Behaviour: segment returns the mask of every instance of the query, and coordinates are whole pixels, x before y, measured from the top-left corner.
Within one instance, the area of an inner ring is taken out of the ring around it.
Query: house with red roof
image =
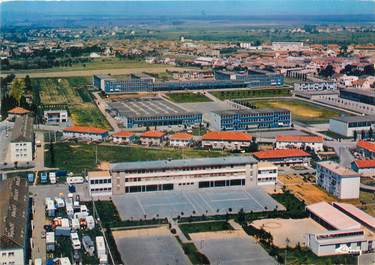
[[[147,146],[160,146],[165,139],[166,134],[165,132],[157,131],[145,131],[140,137],[141,144]]]
[[[170,136],[169,141],[169,145],[172,147],[188,147],[192,145],[193,143],[193,135],[188,133],[178,132],[180,133],[176,133]]]
[[[135,134],[131,132],[125,131],[121,131],[119,132],[114,133],[110,136],[112,136],[112,140],[114,143],[121,144],[128,144],[134,142],[135,138]]]
[[[202,147],[209,149],[217,149],[238,150],[242,150],[250,146],[253,139],[253,137],[243,132],[235,131],[217,131],[213,132],[208,132],[202,136]]]
[[[102,141],[106,139],[109,135],[108,130],[94,127],[84,126],[71,126],[73,127],[68,127],[63,130],[63,137],[66,139],[76,139],[92,141]]]
[[[277,135],[276,140],[276,149],[286,149],[291,148],[308,149],[316,151],[323,151],[323,138],[319,136],[301,135]]]
[[[8,118],[10,119],[17,118],[15,117],[26,115],[30,113],[30,111],[21,107],[16,107],[12,108],[12,109],[8,111]]]
[[[375,159],[375,142],[368,141],[362,140],[361,140],[357,142],[357,149],[363,156],[368,158],[371,159]]]
[[[307,165],[309,164],[311,159],[311,155],[308,153],[300,149],[275,149],[273,150],[261,151],[253,153],[254,157],[260,161],[266,161],[271,162],[275,164],[284,166],[301,165]]]
[[[356,160],[353,162],[352,163],[352,169],[363,176],[371,177],[375,177],[375,159],[368,159],[366,160]]]

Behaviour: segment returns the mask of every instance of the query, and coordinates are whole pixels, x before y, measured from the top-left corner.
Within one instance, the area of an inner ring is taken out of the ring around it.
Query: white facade
[[[110,171],[89,171],[88,174],[89,191],[91,196],[96,199],[103,198],[107,198],[112,196],[112,178],[109,172]]]
[[[158,138],[160,137],[142,137],[144,136],[140,137],[141,144],[145,146],[160,146],[162,142],[162,137]]]
[[[294,85],[294,89],[295,91],[306,92],[311,92],[330,91],[337,91],[337,83],[335,82],[306,82],[304,83],[295,83]]]
[[[15,265],[24,264],[24,251],[22,248],[19,248],[15,249],[0,249],[0,264],[3,265]]]
[[[193,142],[192,139],[170,139],[169,145],[172,147],[176,147],[180,148],[187,147],[191,146]]]
[[[242,150],[249,147],[251,145],[251,141],[234,141],[214,140],[202,140],[202,148],[217,149],[238,150]]]
[[[375,116],[357,116],[355,117],[346,117],[330,119],[329,122],[329,130],[337,134],[347,137],[353,137],[354,133],[354,131],[357,131],[358,135],[360,135],[362,130],[364,131],[368,131],[371,127],[375,130]]]
[[[63,137],[66,139],[79,139],[93,141],[101,141],[105,139],[106,138],[106,134],[88,133],[78,132],[64,131],[63,133]]]
[[[299,51],[303,49],[304,47],[304,43],[302,42],[272,42],[272,50],[279,51]]]
[[[369,242],[366,238],[365,234],[363,230],[338,230],[336,231],[329,231],[325,233],[317,234],[307,234],[305,238],[306,240],[306,244],[312,251],[312,252],[318,256],[344,255],[347,254],[356,254],[369,250]]]
[[[112,136],[112,140],[114,143],[121,144],[128,144],[132,142],[134,138],[134,136],[125,137],[121,136]]]
[[[12,142],[9,144],[10,152],[10,161],[13,162],[31,162],[33,159],[33,151],[34,147],[32,142]]]
[[[47,124],[52,124],[50,125],[59,124],[63,124],[68,122],[68,114],[67,110],[45,110],[44,113],[44,119]]]
[[[323,142],[311,142],[293,141],[276,141],[276,149],[280,149],[297,148],[304,149],[307,147],[308,147],[312,150],[318,151],[322,151],[324,150],[323,146]]]
[[[122,163],[113,164],[111,170],[113,181],[113,195],[136,192],[171,190],[187,190],[231,186],[243,186],[250,187],[256,185],[257,167],[257,161],[251,157],[227,157],[223,158],[218,158],[189,159],[183,160],[169,160]]]
[[[317,184],[326,190],[326,191],[340,199],[354,199],[359,198],[360,180],[360,175],[352,170],[339,165],[339,164],[329,161],[317,163],[316,175],[317,173],[316,180]]]
[[[267,162],[259,162],[258,165],[257,179],[257,183],[259,186],[268,185],[276,185],[276,183],[278,175],[278,167],[271,163]]]

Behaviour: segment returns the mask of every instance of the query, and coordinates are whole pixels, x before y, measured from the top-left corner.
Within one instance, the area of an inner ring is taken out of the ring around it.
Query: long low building
[[[375,159],[375,142],[365,141],[366,140],[361,140],[357,142],[357,146],[356,146],[358,150],[364,157],[372,159]]]
[[[362,176],[372,177],[375,176],[375,159],[369,159],[365,160],[356,160],[352,162],[351,166],[354,171],[358,173]]]
[[[110,170],[112,175],[113,189],[113,195],[136,192],[158,191],[169,190],[185,190],[231,186],[236,186],[251,187],[257,185],[257,162],[253,157],[247,156],[230,156],[228,157],[204,158],[173,160],[146,161],[118,163],[112,164]]]
[[[149,97],[145,98],[134,98],[116,101],[109,104],[111,113],[119,120],[122,122],[125,128],[149,127],[162,126],[193,126],[202,123],[202,113],[188,111],[171,102],[159,97]]]
[[[109,135],[108,130],[94,127],[78,126],[71,126],[73,127],[68,127],[63,130],[63,137],[66,139],[78,139],[92,141],[101,141],[106,139]]]
[[[300,149],[274,149],[276,150],[271,150],[255,152],[253,155],[260,161],[266,161],[271,162],[278,165],[285,165],[287,166],[303,164],[301,165],[307,165],[310,163],[311,155],[308,153]]]
[[[229,131],[224,131],[220,132],[208,132],[202,136],[202,148],[217,149],[238,150],[242,150],[250,146],[253,138],[249,135],[243,132]]]
[[[331,118],[329,121],[329,130],[337,134],[347,137],[353,137],[355,130],[360,136],[362,131],[366,132],[370,130],[371,127],[374,131],[375,129],[375,117],[374,115],[371,115],[367,116],[347,116]]]
[[[281,128],[287,128],[291,126],[291,115],[290,111],[283,109],[243,109],[215,111],[207,113],[204,118],[210,125],[211,128],[218,131],[223,130],[245,130],[258,129]]]
[[[306,149],[308,148],[315,151],[323,151],[323,138],[319,136],[301,135],[277,135],[276,140],[276,147],[277,149],[298,148]]]

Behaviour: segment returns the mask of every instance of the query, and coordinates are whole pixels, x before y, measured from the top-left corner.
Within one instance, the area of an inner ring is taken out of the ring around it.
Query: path
[[[117,122],[106,110],[107,103],[106,103],[104,99],[101,98],[99,94],[101,92],[94,92],[93,94],[95,98],[95,104],[96,104],[98,108],[105,117],[106,119],[110,124],[114,131],[115,132],[121,131],[121,130]]]

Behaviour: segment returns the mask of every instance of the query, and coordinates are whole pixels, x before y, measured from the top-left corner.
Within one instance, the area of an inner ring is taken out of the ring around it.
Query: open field
[[[272,219],[266,219],[256,220],[250,224],[258,229],[263,229],[268,232],[273,236],[273,244],[280,248],[287,248],[287,238],[288,240],[288,247],[296,247],[299,243],[300,247],[305,245],[305,237],[304,239],[306,233],[322,233],[328,230],[310,218],[296,219],[285,219],[276,218]]]
[[[255,104],[257,108],[282,108],[291,111],[293,121],[296,121],[306,123],[326,123],[331,118],[335,117],[339,117],[343,112],[311,103],[297,99],[268,99],[262,100],[254,100],[249,102]]]
[[[91,126],[108,129],[112,128],[94,103],[90,94],[86,87],[86,86],[90,84],[90,78],[86,77],[71,77],[69,78],[38,78],[32,79],[32,85],[40,87],[41,104],[61,104],[66,105],[70,113],[74,125],[78,125]]]
[[[181,150],[165,149],[154,149],[138,147],[117,146],[107,145],[98,145],[79,143],[56,143],[53,148],[55,164],[51,162],[51,153],[50,148],[46,145],[47,152],[45,158],[46,167],[57,167],[78,173],[83,171],[84,169],[89,170],[97,168],[95,161],[95,148],[97,145],[98,162],[106,161],[111,162],[141,161],[148,160],[176,159],[200,157],[216,157],[225,155],[224,152],[217,151],[195,150],[186,150],[182,153]]]
[[[227,222],[221,221],[214,221],[212,222],[192,223],[188,223],[180,224],[179,226],[181,230],[188,239],[190,238],[189,233],[207,232],[221,231],[228,230],[233,230],[232,226]]]
[[[117,248],[121,254],[122,259],[125,264],[129,265],[152,264],[157,265],[174,264],[189,265],[190,263],[187,257],[184,253],[183,250],[175,238],[170,232],[167,227],[163,226],[164,227],[142,229],[138,229],[117,231],[113,231],[113,236],[116,242]]]
[[[242,230],[233,230],[231,231],[203,232],[190,234],[191,237],[199,251],[208,257],[210,264],[241,265],[255,264],[262,265],[268,265],[277,264],[277,262],[258,244]]]
[[[262,88],[264,89],[254,88],[256,89],[241,90],[221,91],[209,92],[213,95],[218,98],[222,100],[229,99],[241,99],[246,98],[265,97],[275,97],[286,96],[290,96],[290,92],[289,89],[285,88]]]
[[[211,101],[211,100],[201,93],[185,92],[187,93],[170,93],[166,94],[171,101],[178,103],[186,103],[203,102],[207,102]]]
[[[322,201],[333,202],[337,199],[330,195],[312,183],[306,182],[299,176],[291,176],[279,175],[278,177],[279,181],[283,183],[286,187],[289,190],[299,199],[304,201],[308,205]]]

